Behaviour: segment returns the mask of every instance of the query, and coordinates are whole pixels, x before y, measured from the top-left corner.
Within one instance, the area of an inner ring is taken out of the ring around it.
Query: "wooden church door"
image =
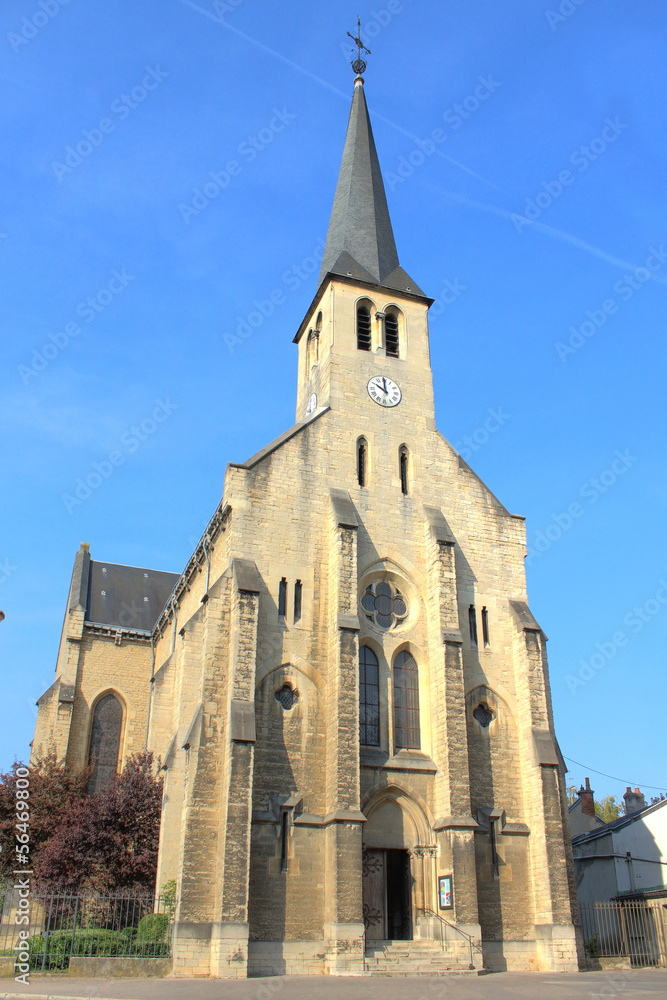
[[[388,940],[408,940],[412,938],[410,869],[408,852],[403,850],[389,850],[368,848],[363,851],[362,867],[363,914],[367,941]]]

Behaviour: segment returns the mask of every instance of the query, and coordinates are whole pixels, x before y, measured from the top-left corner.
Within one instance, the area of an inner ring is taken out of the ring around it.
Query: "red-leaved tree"
[[[155,887],[162,795],[162,781],[155,773],[153,753],[141,752],[128,758],[122,771],[111,787],[82,800],[76,798],[62,814],[57,828],[35,860],[36,876],[40,887],[61,891],[92,890],[103,892],[124,888],[153,891]]]
[[[68,770],[63,762],[58,762],[54,747],[42,757],[27,765],[17,761],[11,771],[0,774],[0,885],[13,878],[12,872],[19,867],[16,860],[17,803],[22,800],[17,800],[17,780],[16,769],[28,770],[28,810],[21,810],[22,815],[28,814],[27,829],[29,839],[31,867],[35,862],[44,846],[60,825],[63,815],[85,799],[87,785],[91,772],[90,766],[76,771]]]

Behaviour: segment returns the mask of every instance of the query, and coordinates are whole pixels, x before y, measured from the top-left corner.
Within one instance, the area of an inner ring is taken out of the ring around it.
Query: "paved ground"
[[[26,996],[49,998],[84,1000],[103,998],[117,1000],[416,1000],[569,1000],[579,998],[599,998],[603,1000],[628,1000],[667,997],[667,969],[638,971],[594,972],[579,974],[500,973],[477,978],[441,977],[272,977],[237,981],[180,979],[71,979],[67,976],[49,976],[33,975],[27,988],[10,980],[0,980],[0,1000],[8,1000]]]

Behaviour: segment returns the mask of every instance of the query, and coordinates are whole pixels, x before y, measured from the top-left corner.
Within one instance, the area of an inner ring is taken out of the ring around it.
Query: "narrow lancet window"
[[[287,595],[287,583],[286,578],[282,578],[280,582],[279,589],[278,612],[279,616],[284,617],[286,616]]]
[[[488,612],[486,607],[483,607],[481,612],[482,620],[483,643],[486,648],[490,643],[489,633]]]
[[[470,640],[472,645],[477,646],[478,641],[477,632],[476,610],[474,605],[469,605],[469,626]]]
[[[302,585],[300,580],[295,581],[294,594],[294,623],[300,622],[301,617],[302,591]]]
[[[360,713],[359,717],[360,733],[360,744],[371,746],[380,746],[379,693],[379,667],[378,660],[373,651],[367,646],[362,646],[359,651],[359,697]]]
[[[419,698],[418,669],[416,661],[408,651],[402,651],[397,656],[394,662],[393,676],[394,684],[394,707],[395,741],[396,749],[420,749],[420,721]]]
[[[364,438],[358,440],[357,449],[357,472],[358,484],[361,488],[366,486],[367,468],[367,444]]]
[[[287,836],[288,838],[288,826],[289,818],[287,810],[283,810],[281,817],[281,873],[286,873],[288,869]]]
[[[406,447],[402,446],[399,451],[399,466],[401,486],[401,490],[404,495],[408,495],[408,451]]]
[[[398,319],[396,315],[392,313],[387,313],[385,317],[385,336],[386,356],[399,358],[399,334]]]
[[[360,350],[371,351],[371,320],[369,307],[365,305],[359,305],[357,309],[357,348]]]

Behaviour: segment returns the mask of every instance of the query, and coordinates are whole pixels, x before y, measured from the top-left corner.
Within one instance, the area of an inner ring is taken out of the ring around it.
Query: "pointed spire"
[[[318,285],[329,272],[423,296],[423,292],[400,267],[379,163],[364,93],[363,80],[359,74],[355,80],[355,86],[341,166],[327,236]]]

